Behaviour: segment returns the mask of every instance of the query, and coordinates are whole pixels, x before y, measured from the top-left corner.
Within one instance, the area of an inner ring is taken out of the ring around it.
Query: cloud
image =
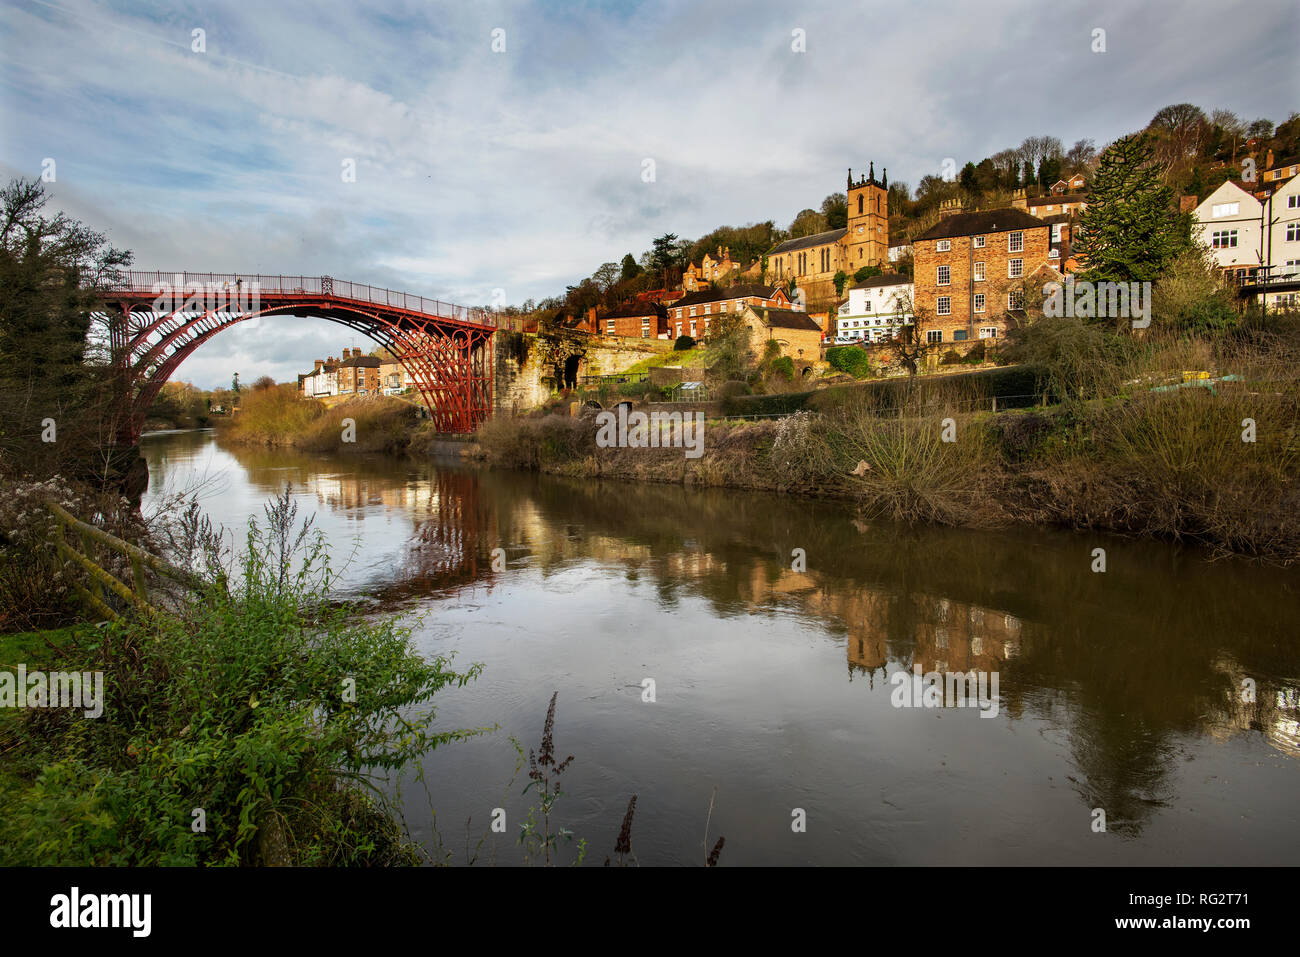
[[[1040,133],[1103,143],[1142,125],[1163,105],[1184,101],[1282,120],[1293,106],[1297,12],[1282,0],[1222,4],[1204,13],[1175,2],[1030,4],[944,0],[919,6],[753,3],[740,7],[689,2],[560,4],[383,2],[117,7],[81,0],[33,0],[0,8],[0,163],[9,171],[37,172],[44,157],[58,161],[55,202],[135,252],[140,269],[329,274],[464,303],[486,302],[499,287],[513,303],[560,293],[604,262],[642,253],[664,231],[691,238],[719,225],[789,219],[843,186],[845,168],[888,167],[891,180],[915,184],[950,156],[963,164]],[[352,340],[350,330],[277,319],[278,340],[238,328],[215,338],[186,363],[180,374],[208,386],[263,373],[283,380]],[[1108,52],[1091,53],[1092,30],[1107,30]],[[492,52],[492,30],[505,29],[506,52]],[[805,31],[806,53],[790,49],[794,29]],[[645,158],[657,164],[654,183],[640,180]],[[205,30],[206,52],[191,50],[194,29]],[[356,161],[356,183],[341,177],[344,160]]]

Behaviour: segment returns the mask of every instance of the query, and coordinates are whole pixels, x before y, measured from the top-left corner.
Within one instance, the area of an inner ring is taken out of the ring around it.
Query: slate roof
[[[657,317],[666,317],[666,312],[660,304],[653,302],[646,302],[642,301],[623,305],[613,310],[597,316],[598,320],[618,318],[641,318],[650,316]]]
[[[988,211],[955,214],[947,217],[916,238],[917,241],[942,239],[1001,232],[1006,232],[1045,227],[1049,224],[1027,212],[1011,207]]]
[[[742,283],[718,289],[707,289],[689,294],[671,303],[671,308],[750,297],[770,299],[781,287],[758,284],[746,284]]]
[[[894,272],[868,278],[848,288],[853,289],[858,289],[882,287],[909,283],[913,280],[900,273]]]
[[[1054,204],[1065,204],[1069,203],[1086,202],[1088,193],[1071,193],[1069,194],[1052,194],[1031,198],[1026,201],[1026,206],[1036,206]]]
[[[804,330],[822,331],[821,326],[806,313],[797,311],[765,307],[750,306],[746,308],[752,311],[764,319],[770,327]]]
[[[847,227],[785,241],[777,245],[770,250],[768,256],[827,244],[835,242],[847,234]]]

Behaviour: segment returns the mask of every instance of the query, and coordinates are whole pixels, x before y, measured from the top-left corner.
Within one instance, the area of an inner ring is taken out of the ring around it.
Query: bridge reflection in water
[[[830,701],[837,679],[870,696],[889,696],[890,676],[900,670],[998,673],[999,716],[980,725],[1030,729],[1067,757],[1067,767],[1053,777],[1087,808],[1106,807],[1111,832],[1140,836],[1188,787],[1180,756],[1197,742],[1219,742],[1296,767],[1300,754],[1296,704],[1300,680],[1300,595],[1290,572],[1235,562],[1216,563],[1161,545],[1099,540],[1111,550],[1111,573],[1089,574],[1089,556],[1099,537],[1057,533],[909,529],[858,522],[846,506],[756,494],[582,481],[418,464],[379,463],[235,449],[224,453],[256,492],[293,477],[311,498],[339,549],[360,541],[351,587],[385,609],[430,612],[463,639],[466,658],[493,657],[496,679],[558,685],[583,657],[616,641],[637,649],[660,645],[675,633],[692,634],[688,657],[728,652],[726,686],[708,694],[732,702],[775,653],[793,656]],[[531,636],[507,654],[492,651],[506,622]],[[839,679],[821,671],[825,648],[841,647]],[[146,442],[155,475],[166,474],[169,463]],[[797,623],[798,647],[771,641]],[[791,568],[795,548],[807,553],[806,572]],[[492,571],[492,550],[505,551],[506,570]],[[569,622],[559,639],[544,638],[557,619]],[[1256,681],[1254,700],[1242,700],[1245,679]],[[988,758],[996,768],[1016,759],[1001,753]],[[695,705],[716,722],[706,699]],[[467,609],[492,606],[487,618]],[[828,705],[809,699],[812,714]]]

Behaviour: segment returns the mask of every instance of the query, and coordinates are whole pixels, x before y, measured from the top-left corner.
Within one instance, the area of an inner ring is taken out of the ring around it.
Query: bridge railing
[[[264,295],[326,295],[376,305],[398,308],[430,316],[506,328],[506,317],[478,308],[457,305],[409,293],[324,276],[196,273],[192,272],[130,271],[122,274],[121,281],[103,287],[103,291],[139,294],[157,294],[166,289],[179,296],[195,286],[206,292],[249,294],[254,291]]]

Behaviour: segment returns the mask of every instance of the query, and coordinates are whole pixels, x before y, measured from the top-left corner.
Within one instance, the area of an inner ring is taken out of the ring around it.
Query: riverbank
[[[579,477],[770,490],[790,494],[831,496],[851,501],[867,515],[908,522],[975,527],[1019,524],[1097,530],[1198,544],[1287,564],[1300,560],[1300,441],[1297,436],[1300,408],[1296,390],[1264,388],[1254,379],[1159,391],[1139,386],[1114,397],[1002,412],[969,412],[967,401],[927,393],[922,387],[888,401],[866,389],[819,396],[812,409],[775,421],[705,420],[702,456],[688,459],[683,448],[600,448],[592,418],[494,419],[479,434],[480,458],[490,465]]]
[[[409,402],[386,396],[359,397],[328,406],[319,402],[302,400],[292,385],[282,385],[246,392],[238,414],[215,422],[221,440],[239,444],[317,451],[400,455],[409,452],[420,454],[433,434],[420,419],[420,408]]]

